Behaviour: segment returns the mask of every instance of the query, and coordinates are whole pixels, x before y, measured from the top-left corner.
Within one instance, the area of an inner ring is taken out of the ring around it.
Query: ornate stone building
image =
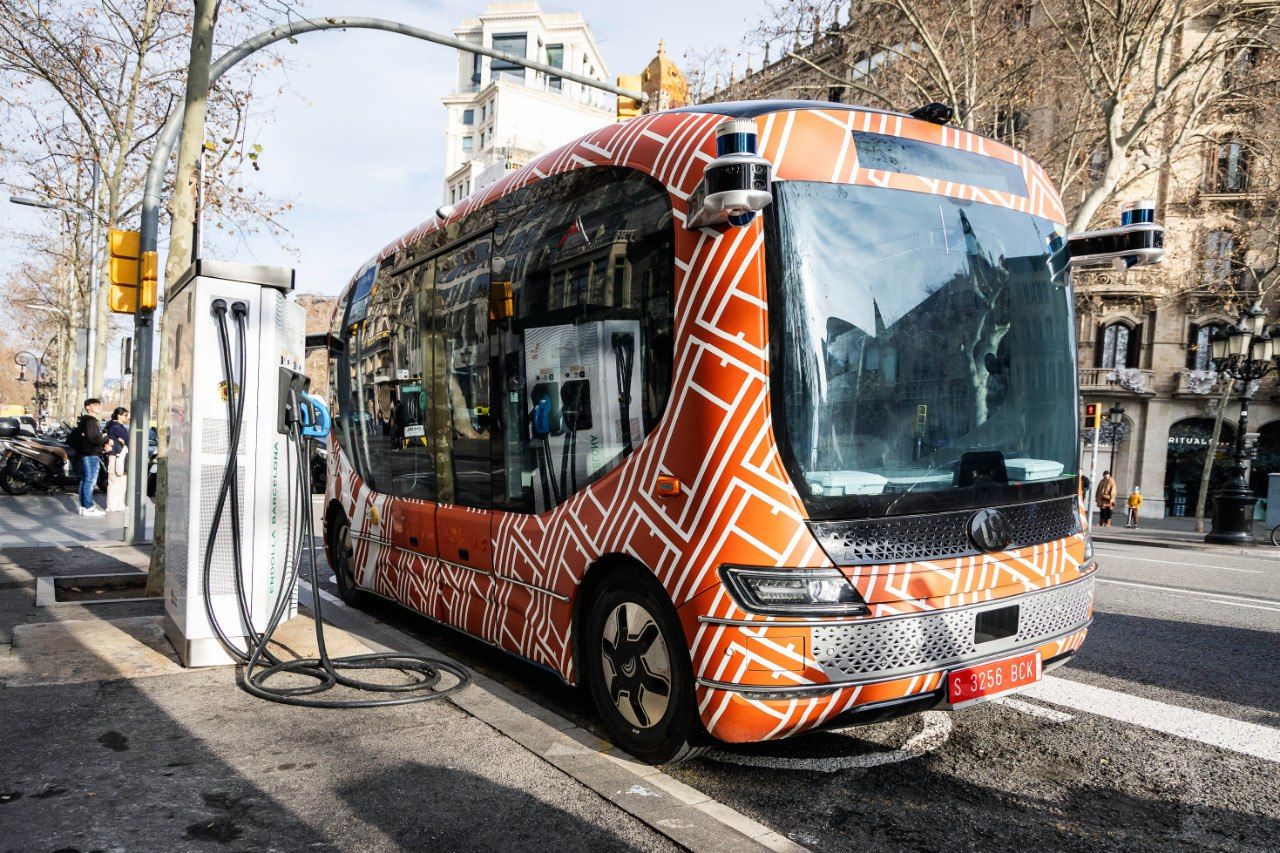
[[[1148,515],[1194,515],[1204,462],[1222,393],[1208,357],[1208,337],[1259,298],[1272,321],[1278,317],[1275,295],[1258,291],[1257,271],[1274,265],[1274,240],[1263,253],[1246,247],[1265,241],[1247,239],[1260,225],[1270,201],[1252,190],[1248,147],[1241,142],[1252,126],[1248,112],[1228,107],[1220,111],[1213,137],[1190,142],[1174,163],[1139,180],[1124,191],[1124,200],[1155,199],[1158,219],[1167,226],[1166,259],[1162,266],[1136,271],[1076,275],[1080,402],[1098,402],[1105,412],[1117,404],[1125,410],[1117,441],[1106,428],[1099,449],[1098,471],[1114,469],[1122,493],[1140,484]],[[858,98],[821,71],[849,67],[848,46],[857,40],[832,33],[851,25],[828,24],[789,49],[803,59],[786,56],[773,62],[766,52],[764,66],[719,86],[708,101],[780,98],[851,103]],[[1250,434],[1256,432],[1258,453],[1251,476],[1257,495],[1266,496],[1266,474],[1280,470],[1280,391],[1274,373],[1258,387],[1250,409]],[[1238,397],[1232,395],[1226,409],[1209,493],[1226,477],[1239,409]],[[1260,60],[1255,48],[1229,53],[1221,68],[1224,75],[1248,75]],[[1095,217],[1094,228],[1118,223],[1118,202]],[[1088,474],[1092,446],[1082,435],[1081,467]],[[1069,210],[1081,199],[1063,198]],[[1034,103],[1019,115],[1035,115]]]

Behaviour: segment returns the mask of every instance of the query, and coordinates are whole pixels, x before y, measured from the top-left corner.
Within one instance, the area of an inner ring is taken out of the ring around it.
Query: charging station
[[[235,663],[218,638],[208,617],[209,609],[234,643],[247,651],[250,635],[265,631],[291,562],[288,525],[298,495],[286,435],[278,428],[283,368],[300,373],[304,369],[306,311],[289,298],[294,288],[294,270],[198,259],[168,291],[165,310],[165,352],[173,360],[159,369],[170,371],[168,497],[165,521],[165,631],[186,667]],[[227,395],[245,396],[240,439],[235,457],[236,473],[243,488],[223,511],[210,563],[207,610],[204,596],[203,561],[222,481],[228,466],[230,424]],[[228,388],[217,347],[221,331],[212,308],[216,300],[224,300],[230,313],[244,312],[242,388]],[[234,509],[239,511],[241,559],[235,559],[230,531]],[[246,625],[235,584],[243,585],[252,625]],[[284,619],[296,613],[297,587],[291,591]]]

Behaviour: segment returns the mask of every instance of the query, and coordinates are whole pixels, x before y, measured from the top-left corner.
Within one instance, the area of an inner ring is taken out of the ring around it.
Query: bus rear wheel
[[[366,597],[364,592],[358,585],[355,578],[354,563],[354,550],[350,522],[343,511],[338,510],[331,514],[328,526],[328,548],[339,594],[344,603],[350,606],[357,607],[364,603]]]
[[[691,743],[698,730],[690,656],[674,610],[656,584],[633,571],[605,581],[589,605],[583,628],[584,673],[596,707],[615,745],[652,764],[675,763],[693,758],[706,748]]]

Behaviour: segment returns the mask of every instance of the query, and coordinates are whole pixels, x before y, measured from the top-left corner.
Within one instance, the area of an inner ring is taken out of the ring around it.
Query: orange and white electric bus
[[[1077,407],[1070,256],[1060,199],[1041,168],[1014,149],[941,123],[839,104],[767,101],[680,108],[609,126],[539,158],[394,241],[359,271],[341,298],[330,333],[334,433],[327,488],[326,547],[344,599],[379,594],[587,686],[618,745],[655,763],[688,755],[700,741],[755,741],[928,708],[952,708],[1031,683],[1076,653],[1091,621],[1094,569],[1077,480]]]

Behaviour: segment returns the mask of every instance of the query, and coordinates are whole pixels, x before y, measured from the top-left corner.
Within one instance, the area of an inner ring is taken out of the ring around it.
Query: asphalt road
[[[1099,544],[1100,569],[1095,624],[1077,659],[1028,692],[956,713],[932,712],[878,725],[805,735],[782,742],[720,750],[667,772],[815,850],[1280,850],[1280,684],[1272,667],[1280,658],[1280,559],[1231,556],[1198,551]],[[394,606],[380,601],[368,607],[376,616],[435,645],[582,726],[595,726],[589,699],[550,674]]]

